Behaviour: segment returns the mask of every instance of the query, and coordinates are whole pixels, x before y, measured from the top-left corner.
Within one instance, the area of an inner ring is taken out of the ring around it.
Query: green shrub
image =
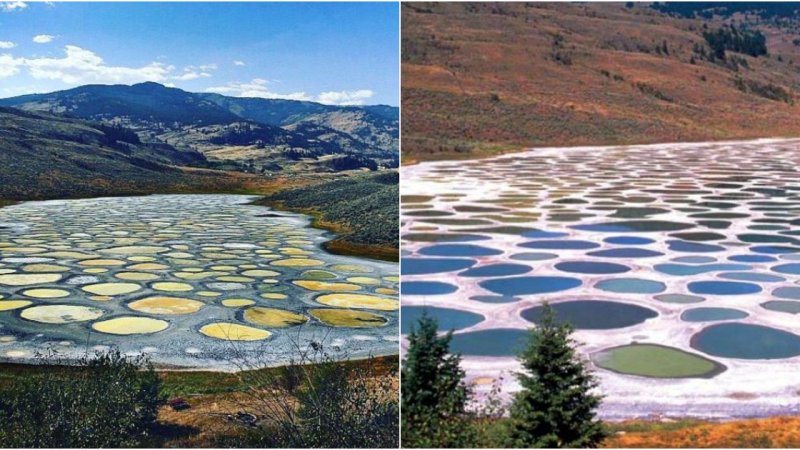
[[[151,428],[156,421],[158,409],[165,401],[159,393],[160,381],[149,362],[144,357],[128,358],[116,351],[84,357],[73,368],[65,369],[55,365],[65,363],[52,356],[45,358],[41,373],[3,386],[0,390],[0,447],[98,448],[143,446],[149,442]]]
[[[252,421],[233,420],[235,434],[220,435],[214,444],[219,447],[244,448],[399,448],[399,406],[396,382],[397,369],[380,367],[377,359],[371,357],[361,361],[346,361],[347,355],[339,353],[330,354],[322,343],[312,342],[306,347],[297,346],[297,357],[285,366],[264,370],[273,364],[273,355],[268,351],[245,352],[233,347],[232,361],[237,368],[242,385],[247,386],[247,395],[242,401],[233,400],[233,408],[228,417],[238,418],[252,413]]]

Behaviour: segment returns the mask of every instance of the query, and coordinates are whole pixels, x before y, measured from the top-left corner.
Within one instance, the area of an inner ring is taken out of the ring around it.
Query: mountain
[[[66,113],[74,117],[91,120],[107,121],[119,118],[128,118],[134,122],[145,122],[170,124],[175,123],[204,125],[229,123],[241,119],[233,113],[223,110],[213,103],[179,89],[166,87],[156,83],[149,82],[130,86],[122,85],[88,85],[69,90],[56,92],[49,94],[34,94],[0,100],[0,105],[16,107],[29,111],[44,111],[54,113]]]
[[[536,146],[603,145],[729,139],[800,135],[798,92],[800,88],[800,24],[795,3],[791,8],[774,3],[719,3],[707,2],[549,3],[545,2],[503,3],[402,2],[402,60],[403,156],[409,160],[472,158]]]
[[[189,150],[181,150],[162,143],[150,144],[141,142],[136,134],[125,128],[41,113],[26,112],[12,108],[0,107],[0,199],[13,200],[140,194],[158,192],[183,192],[216,191],[222,189],[235,189],[243,183],[245,176],[197,169],[189,170],[177,166],[202,164],[206,159],[201,153]]]
[[[230,112],[240,117],[262,123],[280,126],[286,126],[307,122],[328,127],[336,131],[350,134],[357,140],[386,151],[395,152],[399,151],[399,108],[384,105],[368,106],[348,106],[340,107],[308,102],[273,99],[243,98],[226,97],[218,94],[199,94],[203,98],[213,102]]]
[[[285,168],[294,165],[299,154],[306,159],[301,170],[328,170],[328,164],[315,164],[322,156],[331,155],[365,158],[379,165],[393,166],[399,150],[399,109],[387,106],[343,107],[298,101],[228,97],[217,94],[193,93],[150,82],[133,85],[89,85],[54,93],[28,95],[0,100],[0,105],[18,108],[27,111],[41,111],[100,122],[122,124],[136,131],[144,141],[168,143],[177,148],[199,150],[211,159],[245,161],[252,166]],[[313,134],[297,132],[299,125],[310,124],[317,130]]]

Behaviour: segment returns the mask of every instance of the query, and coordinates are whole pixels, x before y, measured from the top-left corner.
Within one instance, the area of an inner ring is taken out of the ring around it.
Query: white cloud
[[[192,72],[187,72],[182,75],[170,77],[174,80],[185,81],[201,78],[205,78],[213,76],[209,73],[203,72],[198,72],[190,71]]]
[[[33,42],[36,43],[43,44],[51,42],[55,37],[56,36],[41,34],[43,35],[38,35],[33,38]]]
[[[20,11],[24,9],[28,6],[25,2],[19,1],[7,1],[5,2],[0,2],[0,11],[9,12]]]
[[[304,92],[298,92],[287,94],[283,94],[272,92],[265,86],[267,80],[259,79],[255,79],[250,82],[243,83],[233,82],[229,83],[225,86],[217,87],[212,87],[205,90],[208,92],[212,92],[240,97],[250,97],[270,99],[277,99],[313,101],[313,97],[308,95]]]
[[[249,82],[231,82],[224,86],[206,88],[206,91],[227,95],[239,97],[251,97],[271,99],[283,99],[305,101],[313,101],[325,104],[345,106],[350,105],[363,105],[366,100],[374,96],[374,92],[370,90],[342,91],[338,92],[324,92],[315,97],[304,92],[298,92],[287,94],[282,94],[271,91],[267,86],[277,80],[268,80],[259,78],[255,78]]]
[[[6,54],[2,54],[0,57],[0,78],[6,78],[12,76],[20,72],[20,67],[24,64],[24,60],[20,58],[16,60],[12,55]]]
[[[245,63],[242,61],[235,60],[233,61],[234,65],[239,66],[245,66]]]
[[[0,41],[0,49],[10,49],[16,47],[16,45],[14,42],[8,41]]]
[[[103,83],[122,83],[129,84],[147,81],[164,82],[169,78],[169,74],[174,70],[174,66],[154,62],[142,67],[137,68],[107,65],[102,58],[93,52],[76,46],[66,46],[64,58],[47,58],[21,59],[33,78],[40,79],[59,80],[68,84]]]
[[[317,101],[324,104],[345,106],[350,105],[363,105],[365,100],[366,100],[374,96],[374,92],[370,90],[358,90],[354,91],[324,92],[318,96]]]
[[[171,79],[181,81],[185,81],[192,80],[200,78],[208,78],[213,76],[206,71],[218,69],[216,64],[206,64],[208,65],[192,66],[188,66],[184,68],[184,74],[171,77]]]

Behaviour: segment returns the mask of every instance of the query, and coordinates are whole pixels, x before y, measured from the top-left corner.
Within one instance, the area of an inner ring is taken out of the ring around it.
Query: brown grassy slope
[[[530,146],[556,146],[642,143],[800,135],[800,102],[790,104],[739,91],[734,82],[737,76],[763,84],[772,83],[800,93],[800,58],[789,34],[764,27],[771,56],[755,58],[740,55],[752,68],[737,71],[701,60],[690,63],[695,44],[706,45],[701,34],[704,20],[669,18],[642,5],[629,9],[620,4],[526,3],[402,3],[402,63],[403,153],[405,161],[473,157]],[[666,40],[669,55],[655,53]],[[705,22],[710,27],[720,26],[720,20]]]
[[[657,424],[646,422],[630,422],[612,425],[617,434],[602,443],[603,448],[796,448],[800,447],[800,417],[774,417],[771,418],[720,423],[695,422],[691,421],[662,424]]]
[[[228,192],[254,190],[267,190],[266,181],[262,178],[246,174],[178,167],[203,157],[197,153],[180,151],[172,147],[120,142],[111,139],[88,122],[45,114],[26,113],[9,108],[0,108],[0,200],[24,200],[160,193]]]

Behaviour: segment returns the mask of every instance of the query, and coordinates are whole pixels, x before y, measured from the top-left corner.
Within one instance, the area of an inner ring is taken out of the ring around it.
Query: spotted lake
[[[402,334],[406,334],[424,309],[440,320],[441,329],[455,329],[452,347],[464,355],[464,367],[480,393],[499,383],[506,397],[519,387],[511,373],[520,368],[513,357],[527,331],[541,318],[541,301],[550,301],[559,316],[574,324],[581,353],[600,379],[604,401],[601,415],[610,419],[651,416],[745,417],[800,413],[800,171],[800,140],[763,140],[743,142],[559,149],[541,149],[479,161],[426,163],[404,169],[402,184]]]
[[[0,209],[0,361],[35,362],[37,354],[54,351],[66,358],[115,347],[128,354],[148,354],[155,363],[167,366],[201,368],[231,368],[238,364],[231,355],[249,351],[263,352],[274,365],[297,357],[297,351],[313,341],[322,341],[333,354],[351,357],[396,353],[398,335],[397,264],[329,254],[319,246],[330,238],[324,231],[311,228],[306,217],[247,204],[253,197],[226,195],[159,195],[140,197],[28,202]]]

